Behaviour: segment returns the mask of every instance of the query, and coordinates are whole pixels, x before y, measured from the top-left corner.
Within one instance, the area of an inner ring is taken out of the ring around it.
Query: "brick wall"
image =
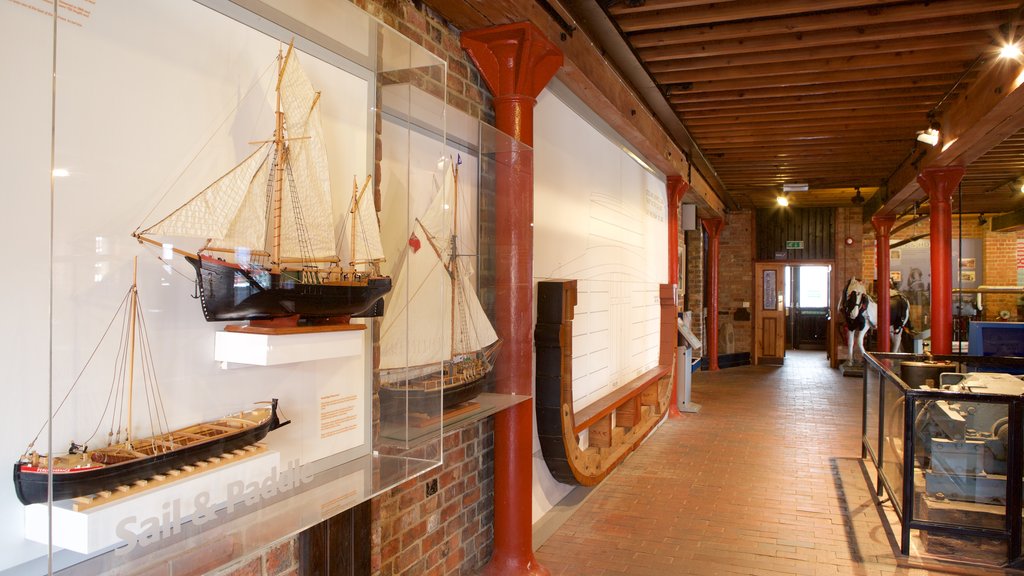
[[[987,231],[984,236],[983,245],[983,284],[997,286],[1017,286],[1017,262],[1016,257],[1018,239],[1024,238],[1024,232],[995,232]],[[1020,296],[1016,295],[999,295],[992,294],[983,296],[983,320],[998,320],[1000,310],[1010,311],[1010,319],[1014,321],[1024,320],[1020,315],[1018,304]]]
[[[703,230],[698,226],[698,230],[684,232],[685,238],[685,253],[686,281],[684,300],[680,305],[686,310],[691,312],[692,320],[692,330],[697,337],[704,341],[703,315],[704,305],[704,281],[703,258],[704,251],[703,238]]]
[[[732,353],[752,352],[752,321],[749,306],[754,299],[753,288],[753,245],[752,241],[754,212],[747,210],[728,214],[720,234],[719,289],[719,354],[731,353],[727,339],[731,329],[733,341]],[[749,308],[744,313],[736,314],[745,304]]]

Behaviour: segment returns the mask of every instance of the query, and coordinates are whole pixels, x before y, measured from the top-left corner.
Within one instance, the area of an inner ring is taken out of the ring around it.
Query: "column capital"
[[[723,227],[725,223],[723,218],[707,218],[701,220],[702,225],[712,238],[716,238]]]
[[[690,183],[685,180],[681,175],[671,175],[667,177],[666,187],[667,186],[669,205],[670,210],[677,209],[685,194],[690,188]]]
[[[532,22],[519,22],[463,32],[461,36],[461,44],[475,64],[495,97],[521,97],[536,98],[562,65],[563,55],[560,49],[548,40]]]
[[[930,167],[923,170],[917,175],[917,181],[928,196],[931,204],[942,203],[947,204],[951,202],[954,191],[964,176],[965,170],[964,166],[948,166],[944,167]]]
[[[888,215],[884,216],[880,215],[876,215],[871,217],[871,220],[873,227],[878,234],[888,235],[897,219],[895,216]]]

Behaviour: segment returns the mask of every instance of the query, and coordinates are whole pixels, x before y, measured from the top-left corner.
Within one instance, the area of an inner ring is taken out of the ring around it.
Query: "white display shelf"
[[[267,335],[250,333],[221,331],[216,333],[214,357],[216,361],[230,363],[267,366],[361,355],[364,350],[364,340],[367,330],[347,330],[343,331],[280,335]]]
[[[140,536],[151,521],[170,520],[158,530],[171,530],[171,525],[191,520],[197,509],[197,501],[209,511],[227,507],[229,500],[243,500],[244,488],[246,484],[276,477],[281,473],[279,452],[268,451],[179,480],[146,490],[138,494],[82,511],[73,511],[70,500],[55,502],[53,506],[53,546],[84,554],[90,554],[113,546],[134,548],[135,542],[128,543],[117,534],[136,533],[139,544],[148,544],[149,540],[146,536]],[[25,535],[27,539],[44,544],[48,542],[48,512],[46,504],[32,504],[25,509]],[[153,539],[157,539],[158,534],[150,534]]]

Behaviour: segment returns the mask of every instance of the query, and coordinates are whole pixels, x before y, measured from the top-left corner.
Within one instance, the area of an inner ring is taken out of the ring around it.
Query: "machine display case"
[[[863,456],[874,464],[879,497],[886,495],[900,524],[900,546],[903,554],[914,553],[989,564],[1019,564],[1022,554],[1022,500],[1024,460],[1024,380],[1014,374],[1024,368],[1024,358],[993,356],[925,356],[906,354],[868,353],[864,381],[863,432]]]
[[[32,495],[10,475],[0,486],[0,574],[136,572],[173,563],[176,573],[203,572],[260,551],[441,463],[441,421],[417,425],[415,446],[407,442],[410,404],[397,400],[382,409],[376,401],[382,314],[389,308],[409,307],[414,294],[390,282],[409,273],[409,262],[374,252],[405,243],[413,233],[412,199],[445,174],[445,62],[349,3],[271,0],[174,2],[59,2],[28,0],[0,5],[5,60],[0,79],[11,114],[11,138],[0,144],[11,169],[0,233],[19,256],[19,280],[5,283],[0,293],[10,309],[0,347],[9,372],[2,389],[17,405],[2,421],[3,452],[19,472],[44,482]],[[183,446],[204,447],[172,465],[153,461],[145,475],[122,473],[66,492],[59,484],[80,471],[112,469]],[[443,341],[447,329],[415,313],[397,320],[397,331]],[[335,286],[382,289],[363,292],[364,302],[316,308]],[[416,139],[416,131],[384,131],[383,110],[411,125],[429,127],[438,138]],[[273,323],[295,312],[299,324],[282,330]],[[206,439],[231,437],[220,454]],[[399,346],[391,355],[411,360],[416,351]],[[110,319],[118,309],[129,312],[125,321]],[[380,434],[380,421],[389,421],[392,434]],[[336,319],[352,314],[347,330]],[[445,306],[437,287],[435,307]]]

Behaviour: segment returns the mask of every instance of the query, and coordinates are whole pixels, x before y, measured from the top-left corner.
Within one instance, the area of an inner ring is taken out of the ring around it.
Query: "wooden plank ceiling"
[[[966,90],[994,58],[1022,4],[1017,0],[941,0],[925,1],[829,0],[722,1],[674,0],[605,0],[604,7],[711,164],[730,197],[741,206],[765,206],[773,203],[783,184],[808,183],[809,191],[789,194],[795,206],[849,206],[856,186],[868,197],[904,162],[913,162],[923,144],[917,142],[916,133],[929,127],[929,113],[940,118],[956,95]],[[1020,208],[1024,194],[1011,195],[1006,185],[1024,174],[1024,138],[1017,136],[970,165],[964,184],[964,211],[992,213]]]
[[[930,126],[930,115],[939,120],[998,61],[997,50],[1010,35],[1019,41],[1024,31],[1016,26],[1024,4],[1019,0],[564,0],[426,0],[457,28],[468,29],[529,18],[564,18],[570,27],[587,29],[598,46],[624,41],[633,54],[633,65],[642,66],[696,144],[699,153],[680,141],[679,148],[703,155],[712,174],[702,174],[733,207],[771,206],[785,184],[808,184],[809,191],[789,194],[794,206],[850,206],[858,187],[865,198],[876,194],[900,168],[928,161],[916,135]],[[1024,170],[1024,134],[1018,134],[975,160],[966,170],[961,211],[992,214],[1024,208],[1024,193],[1019,192]],[[593,5],[617,32],[613,40],[593,31]]]

